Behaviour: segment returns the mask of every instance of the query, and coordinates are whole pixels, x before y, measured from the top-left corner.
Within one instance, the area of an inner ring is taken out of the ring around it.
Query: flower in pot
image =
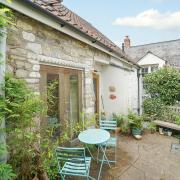
[[[132,133],[133,136],[137,137],[141,136],[142,132],[142,125],[143,119],[142,117],[137,115],[136,113],[130,112],[128,115],[129,123]]]

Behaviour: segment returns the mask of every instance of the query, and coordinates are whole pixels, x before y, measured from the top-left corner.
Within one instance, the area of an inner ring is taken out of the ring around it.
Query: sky
[[[131,42],[132,46],[145,44],[164,41],[171,40],[180,39],[180,0],[63,0],[63,4],[77,14],[89,22],[115,43],[120,46],[123,42],[124,36],[129,35]]]

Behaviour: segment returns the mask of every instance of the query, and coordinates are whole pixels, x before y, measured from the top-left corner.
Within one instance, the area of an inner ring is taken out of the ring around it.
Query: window
[[[55,124],[59,122],[59,75],[57,74],[47,74],[47,103],[48,107],[47,112],[47,116],[48,118],[47,117],[48,124]]]
[[[144,77],[147,73],[148,75],[148,67],[143,67],[142,70],[142,77]]]
[[[158,66],[151,66],[151,73],[157,70],[158,68]]]

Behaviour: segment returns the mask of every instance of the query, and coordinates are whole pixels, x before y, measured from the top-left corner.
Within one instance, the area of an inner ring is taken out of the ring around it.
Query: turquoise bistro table
[[[108,131],[101,129],[88,129],[84,131],[79,134],[78,138],[80,141],[81,142],[85,144],[96,145],[98,145],[103,153],[103,155],[100,168],[98,176],[98,180],[100,179],[100,175],[101,175],[102,168],[104,161],[105,157],[107,159],[106,155],[105,154],[106,148],[106,144],[104,147],[104,143],[108,141],[110,137],[110,133]],[[93,157],[91,153],[88,148],[88,150],[90,153],[92,157]]]

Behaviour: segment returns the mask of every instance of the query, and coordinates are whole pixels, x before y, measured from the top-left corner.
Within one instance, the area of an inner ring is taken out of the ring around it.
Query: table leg
[[[87,145],[86,144],[86,148],[90,154],[93,160],[95,160],[95,159]]]
[[[104,155],[104,158],[108,164],[111,169],[111,166],[109,161],[107,157],[105,152],[106,150],[107,149],[103,149],[102,145],[100,148]],[[101,159],[101,161],[102,161],[102,160]]]
[[[107,144],[106,144],[103,149],[103,146],[99,145],[99,147],[103,153],[103,155],[101,163],[99,172],[98,176],[98,180],[100,179],[100,175],[101,175],[102,168],[104,161],[105,157],[108,163],[110,168],[111,168],[111,166],[109,162],[108,161],[107,157],[105,153],[106,152]]]

